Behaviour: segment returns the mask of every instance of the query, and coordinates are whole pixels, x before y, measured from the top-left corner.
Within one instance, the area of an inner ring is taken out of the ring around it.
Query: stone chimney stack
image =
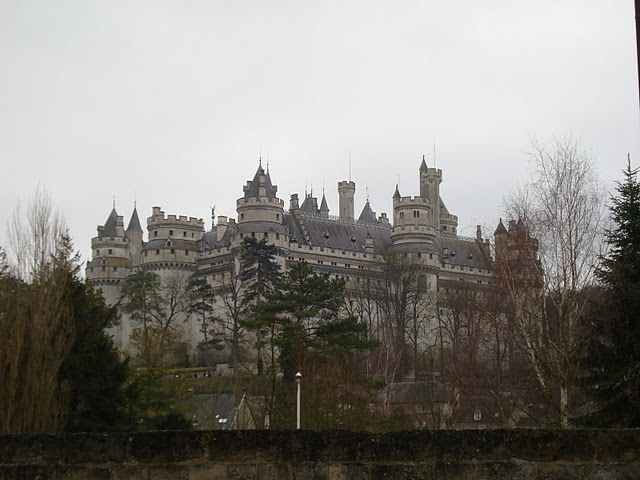
[[[221,241],[223,237],[226,232],[228,225],[228,218],[225,216],[218,216],[217,218],[216,233],[216,241],[219,242]]]
[[[338,183],[339,203],[339,218],[345,220],[354,220],[354,204],[355,186],[355,182],[349,181],[342,181]]]

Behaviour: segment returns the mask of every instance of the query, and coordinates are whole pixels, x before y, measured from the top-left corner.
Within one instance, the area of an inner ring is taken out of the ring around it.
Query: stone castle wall
[[[640,478],[640,429],[610,430],[514,430],[410,431],[381,434],[341,431],[153,432],[129,434],[74,434],[59,436],[0,436],[0,480],[54,479],[165,479],[214,480],[240,479],[255,480],[330,480],[427,479],[434,480],[553,479],[608,480]]]

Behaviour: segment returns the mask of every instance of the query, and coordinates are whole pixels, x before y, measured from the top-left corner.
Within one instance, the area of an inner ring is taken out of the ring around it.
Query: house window
[[[110,256],[113,252],[113,250],[112,249],[108,249],[108,253]]]
[[[185,255],[189,256],[187,255],[189,255],[189,250],[185,250]]]
[[[171,248],[171,254],[175,254],[175,249],[173,248]]]
[[[169,234],[171,237],[174,233],[174,231],[173,230],[169,230]]]

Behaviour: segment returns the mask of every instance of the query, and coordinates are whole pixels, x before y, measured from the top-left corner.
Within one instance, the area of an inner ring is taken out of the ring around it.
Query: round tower
[[[248,181],[245,187],[243,187],[244,195],[236,201],[238,231],[236,241],[241,241],[246,235],[259,239],[265,239],[270,243],[283,247],[288,244],[287,231],[284,221],[284,201],[277,197],[277,186],[273,185],[269,173],[264,170],[260,164],[252,180]],[[294,203],[297,204],[297,199]]]
[[[118,215],[114,206],[104,225],[97,228],[97,236],[91,239],[92,254],[91,260],[87,262],[86,271],[86,279],[95,289],[100,291],[108,305],[113,305],[117,303],[120,297],[122,287],[126,278],[131,273],[130,246],[130,239],[125,236],[123,217]],[[123,321],[110,331],[116,344],[123,350],[127,345],[130,331]]]
[[[355,182],[350,181],[341,181],[338,183],[339,203],[339,215],[340,219],[349,220],[354,220],[354,198],[356,185]]]
[[[148,241],[144,246],[142,259],[143,269],[157,273],[162,279],[173,272],[191,272],[195,270],[196,261],[201,249],[201,243],[204,232],[204,223],[203,219],[193,217],[170,215],[165,215],[161,208],[157,206],[152,208],[152,215],[147,219]]]

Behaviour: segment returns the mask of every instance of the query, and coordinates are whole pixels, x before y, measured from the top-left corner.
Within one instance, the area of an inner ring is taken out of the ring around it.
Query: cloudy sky
[[[589,149],[604,183],[610,190],[630,151],[634,164],[640,164],[640,141],[633,5],[632,0],[564,0],[276,1],[56,1],[0,0],[0,243],[4,243],[7,219],[19,200],[26,201],[39,185],[44,186],[65,217],[79,250],[86,256],[97,225],[104,223],[115,195],[118,211],[128,220],[135,197],[143,223],[155,204],[169,213],[203,217],[209,227],[209,206],[215,204],[217,213],[235,216],[235,200],[256,169],[260,150],[283,199],[312,186],[319,195],[324,184],[330,208],[337,210],[336,183],[348,176],[349,151],[352,159],[352,178],[357,183],[356,210],[362,209],[367,188],[374,210],[389,212],[396,181],[403,195],[418,194],[417,173],[422,154],[433,164],[444,171],[442,194],[451,212],[458,214],[462,233],[473,234],[476,223],[493,225],[501,214],[504,194],[526,179],[531,138],[547,140],[572,134]]]

